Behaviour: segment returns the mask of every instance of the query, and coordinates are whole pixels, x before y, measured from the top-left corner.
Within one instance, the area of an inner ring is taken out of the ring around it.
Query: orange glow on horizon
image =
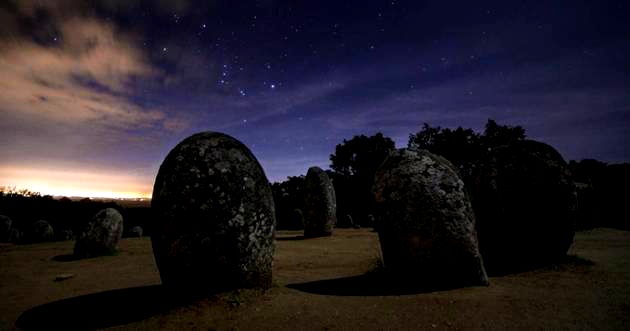
[[[152,182],[145,178],[139,178],[129,175],[111,174],[99,172],[41,169],[15,166],[11,167],[0,167],[0,185],[9,188],[15,187],[17,190],[26,189],[33,192],[38,192],[43,195],[84,197],[97,198],[125,198],[129,199],[138,198],[146,199],[151,198]]]

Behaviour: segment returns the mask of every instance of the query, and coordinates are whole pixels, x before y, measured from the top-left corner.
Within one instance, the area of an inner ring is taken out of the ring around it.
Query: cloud
[[[75,18],[61,23],[60,28],[61,34],[58,47],[46,47],[27,40],[8,42],[0,54],[0,70],[4,76],[0,84],[3,91],[0,95],[0,103],[3,113],[9,112],[22,114],[42,120],[72,123],[100,122],[114,128],[126,128],[137,125],[144,126],[154,124],[166,117],[163,113],[145,110],[129,101],[129,90],[134,79],[145,79],[158,74],[156,70],[143,61],[142,52],[116,34],[112,26],[96,20]]]

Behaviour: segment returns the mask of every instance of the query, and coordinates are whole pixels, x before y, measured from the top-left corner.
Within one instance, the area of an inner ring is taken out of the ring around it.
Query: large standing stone
[[[213,132],[202,132],[185,139],[170,152],[160,167],[153,190],[152,208],[156,216],[151,237],[155,256],[162,280],[165,285],[198,293],[209,293],[238,288],[257,287],[267,288],[272,284],[272,262],[274,250],[275,212],[271,188],[262,168],[248,148],[237,140],[224,134]]]
[[[304,236],[310,238],[314,237],[329,236],[333,234],[333,230],[336,224],[336,200],[334,188],[331,181],[326,173],[320,167],[312,167],[308,169],[306,180],[305,215]]]
[[[482,165],[475,179],[473,194],[473,203],[477,217],[477,228],[481,250],[489,273],[504,273],[529,269],[564,257],[573,240],[576,212],[576,190],[567,166],[560,154],[552,147],[544,143],[527,140],[507,146],[494,149]]]
[[[52,241],[54,238],[54,231],[51,225],[47,221],[43,220],[38,220],[33,224],[31,237],[31,241],[36,243],[41,242]]]
[[[74,249],[74,255],[79,258],[86,258],[105,255],[110,255],[116,252],[118,248],[118,243],[121,238],[123,230],[123,217],[115,208],[105,208],[97,213],[78,236]]]
[[[475,217],[463,183],[452,164],[445,159],[424,150],[400,149],[392,152],[376,173],[373,190],[379,215],[378,229],[385,267],[395,277],[403,282],[408,281],[417,286],[449,286],[486,285],[488,281],[479,250],[475,228]]]
[[[9,242],[9,239],[11,231],[12,221],[9,217],[4,215],[0,215],[0,242]]]

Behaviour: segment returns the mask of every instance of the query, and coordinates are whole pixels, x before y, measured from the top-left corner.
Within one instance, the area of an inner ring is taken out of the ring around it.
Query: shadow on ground
[[[53,260],[59,262],[69,262],[78,260],[81,259],[77,257],[73,254],[63,254],[65,255],[60,255],[53,257]]]
[[[107,291],[71,298],[49,303],[29,309],[18,318],[16,326],[24,330],[43,330],[92,329],[105,328],[129,323],[142,320],[185,304],[189,303],[193,300],[174,294],[162,285],[154,285]]]
[[[313,294],[344,296],[383,296],[417,294],[451,290],[458,288],[478,286],[486,286],[482,284],[467,284],[457,280],[441,279],[421,279],[417,278],[407,279],[388,274],[383,268],[362,275],[302,283],[290,284],[286,287]],[[571,272],[588,269],[595,262],[573,255],[568,255],[561,260],[555,263],[535,268],[527,268],[499,275],[499,277],[506,276],[516,273],[532,271],[549,272],[557,271],[564,272]]]
[[[454,285],[455,283],[448,285],[445,282],[409,280],[401,280],[391,276],[384,272],[371,272],[363,275],[302,283],[286,285],[286,287],[309,293],[324,295],[349,296],[387,296],[428,293],[432,292],[449,290],[462,287],[475,286],[475,285],[466,284]]]
[[[276,237],[275,240],[280,241],[292,241],[309,239],[302,235],[297,235],[299,236],[285,237]]]

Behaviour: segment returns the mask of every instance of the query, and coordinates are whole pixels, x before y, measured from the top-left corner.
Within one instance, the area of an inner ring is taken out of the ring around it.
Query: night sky
[[[249,1],[20,1],[0,3],[0,186],[14,186],[52,194],[118,196],[150,194],[157,169],[170,149],[186,136],[206,130],[225,132],[247,144],[261,163],[271,182],[302,174],[313,164],[327,169],[335,145],[358,134],[370,135],[380,131],[395,140],[398,147],[406,147],[409,134],[417,132],[425,121],[433,126],[471,128],[480,131],[489,117],[502,124],[523,125],[529,137],[552,144],[567,159],[595,158],[607,162],[629,162],[630,158],[630,5],[627,1]]]

